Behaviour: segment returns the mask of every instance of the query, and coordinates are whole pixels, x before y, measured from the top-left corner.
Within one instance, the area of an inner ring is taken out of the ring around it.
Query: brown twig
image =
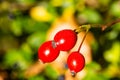
[[[101,28],[102,32],[103,31],[115,24],[120,23],[120,17],[119,19],[112,21],[106,24],[90,24],[90,27],[93,28]]]
[[[119,19],[112,21],[106,24],[92,24],[82,25],[78,27],[78,28],[74,30],[77,34],[83,31],[85,31],[89,28],[101,28],[102,32],[103,31],[115,24],[120,23],[120,17]]]
[[[106,24],[101,26],[101,30],[103,31],[109,27],[110,27],[115,24],[118,23],[120,23],[120,19],[116,19],[118,20],[115,20]]]

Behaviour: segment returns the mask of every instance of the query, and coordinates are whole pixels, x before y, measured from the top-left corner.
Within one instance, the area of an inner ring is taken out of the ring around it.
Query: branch
[[[112,26],[113,25],[117,23],[120,23],[120,19],[116,19],[118,20],[115,20],[106,24],[101,26],[101,30],[103,31],[107,29],[107,28]]]
[[[92,24],[90,25],[92,29],[93,28],[101,28],[102,32],[103,31],[115,24],[120,23],[120,18],[118,19],[113,21],[106,24]]]
[[[91,28],[101,28],[102,32],[103,31],[115,24],[120,23],[120,18],[118,19],[113,21],[106,24],[92,24],[82,25],[78,27],[78,28],[74,30],[77,34],[83,31],[89,30]]]

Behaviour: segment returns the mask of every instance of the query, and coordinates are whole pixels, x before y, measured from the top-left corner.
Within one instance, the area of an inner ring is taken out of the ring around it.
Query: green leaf
[[[14,20],[12,23],[10,28],[14,35],[18,36],[22,35],[22,29],[20,20]]]
[[[50,25],[48,24],[50,23],[41,22],[37,22],[33,20],[28,17],[24,18],[22,18],[21,22],[23,29],[26,33],[32,33],[38,31],[42,32],[46,32]]]
[[[27,80],[45,80],[45,79],[42,75],[39,75],[31,77]]]
[[[102,21],[100,14],[96,11],[91,9],[85,9],[82,13],[81,12],[79,16],[81,16],[86,19],[89,23],[97,23]]]
[[[115,64],[119,62],[120,58],[120,42],[115,42],[109,50],[105,51],[104,56],[104,57],[108,62],[115,63]]]
[[[49,65],[48,66],[47,65],[45,69],[45,73],[49,78],[53,79],[57,79],[58,75],[56,71]]]
[[[14,67],[15,64],[18,64],[20,68],[20,69],[24,69],[27,68],[28,64],[27,63],[24,59],[20,51],[16,50],[9,50],[4,57],[4,61],[5,65],[9,67],[10,65],[10,67]]]
[[[40,48],[39,47],[45,40],[46,33],[44,32],[37,32],[32,34],[27,38],[27,42],[32,48],[36,49]]]
[[[33,54],[31,47],[26,43],[24,43],[22,44],[20,49],[21,53],[26,61],[28,61],[28,63],[32,62],[33,55],[32,52]]]
[[[102,73],[101,71],[100,73],[101,68],[99,64],[95,62],[92,62],[88,64],[87,63],[86,68],[85,66],[87,73],[86,71],[86,76],[82,79],[85,80],[109,80],[108,77],[107,77],[103,74]]]
[[[98,63],[94,62],[92,62],[86,65],[86,69],[94,71],[97,71],[101,69],[101,67]]]
[[[113,3],[112,4],[110,8],[110,13],[115,16],[118,17],[120,17],[120,6],[119,1],[117,1]]]

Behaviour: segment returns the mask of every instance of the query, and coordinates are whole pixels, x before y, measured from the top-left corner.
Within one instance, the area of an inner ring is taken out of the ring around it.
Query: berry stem
[[[115,24],[120,23],[120,18],[118,19],[117,19],[113,21],[106,24],[90,24],[78,26],[80,27],[74,30],[77,34],[83,31],[87,31],[86,32],[79,47],[78,50],[79,53],[81,48],[81,47],[83,43],[88,32],[90,28],[101,28],[102,32],[103,31]]]
[[[80,52],[80,50],[85,39],[89,30],[90,29],[87,29],[85,34],[80,45],[78,49],[78,52]]]

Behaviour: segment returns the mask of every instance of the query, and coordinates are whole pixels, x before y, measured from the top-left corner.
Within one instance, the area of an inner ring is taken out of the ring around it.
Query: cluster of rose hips
[[[62,51],[68,51],[72,49],[76,43],[77,39],[77,33],[73,30],[69,29],[65,29],[63,30],[62,30],[57,33],[56,34],[54,37],[54,39],[50,41],[48,41],[44,43],[39,47],[38,52],[38,58],[44,63],[48,63],[54,61],[58,56],[61,50]],[[69,56],[68,55],[67,63],[68,67],[70,70],[72,74],[74,74],[80,71],[84,68],[85,64],[85,59],[83,55],[78,51],[80,50],[72,52],[71,52]]]

